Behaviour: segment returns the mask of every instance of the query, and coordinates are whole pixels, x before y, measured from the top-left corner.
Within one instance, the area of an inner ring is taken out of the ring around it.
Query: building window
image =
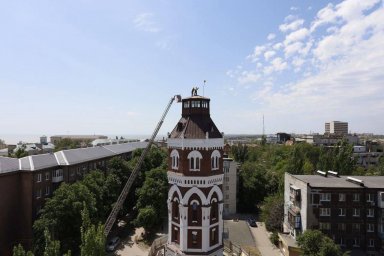
[[[41,198],[41,191],[42,193],[41,189],[37,189],[36,192],[36,197],[37,199]]]
[[[339,208],[339,216],[345,216],[346,214],[346,209],[344,208]]]
[[[368,223],[367,226],[367,232],[374,232],[374,224],[370,223]]]
[[[47,186],[45,188],[45,195],[49,195],[50,193],[50,188],[51,187]]]
[[[340,202],[344,202],[346,199],[346,195],[344,193],[340,193],[339,196],[339,200]]]
[[[192,231],[192,244],[197,244],[197,232],[196,231]]]
[[[352,241],[353,248],[354,247],[360,247],[360,239],[358,238],[354,238]]]
[[[172,160],[172,169],[178,169],[179,165],[179,154],[177,150],[175,149],[171,152],[170,156]]]
[[[353,208],[353,216],[355,217],[359,217],[360,215],[360,209],[358,208]]]
[[[229,199],[229,195],[226,195],[226,199]]]
[[[229,190],[229,186],[226,186],[226,190]]]
[[[330,216],[331,213],[330,208],[320,208],[320,216]]]
[[[330,230],[331,226],[330,223],[326,222],[327,223],[323,222],[320,222],[319,225],[319,229],[322,230]]]
[[[369,239],[368,247],[374,247],[375,245],[375,240],[373,239]]]
[[[202,158],[202,156],[200,152],[196,151],[193,151],[188,154],[188,155],[190,170],[191,171],[200,171],[200,161]]]
[[[374,202],[374,194],[367,194],[367,202]]]
[[[216,228],[213,228],[211,231],[211,243],[215,243],[216,237]]]
[[[217,199],[213,199],[211,202],[211,218],[212,220],[216,220],[218,216],[217,217],[218,213],[217,215],[218,211],[218,204],[216,200]]]
[[[221,156],[219,151],[218,150],[214,150],[211,155],[211,166],[212,170],[216,170],[219,169],[219,159]]]
[[[45,180],[49,180],[49,172],[46,172],[45,175]]]
[[[356,193],[354,193],[353,196],[353,201],[356,202],[360,201],[360,194]]]
[[[198,213],[197,215],[198,208],[198,204],[195,202],[193,202],[192,207],[192,222],[197,222],[197,220],[198,218],[197,219]]]
[[[331,194],[329,193],[321,193],[320,196],[320,201],[331,201]]]
[[[370,208],[367,210],[367,217],[374,217],[374,209]]]
[[[39,173],[37,175],[37,182],[41,182],[42,180],[42,175],[43,174]]]
[[[178,242],[178,228],[175,227],[173,231],[173,235],[175,243],[176,242]]]
[[[355,231],[360,231],[360,224],[358,223],[352,223],[352,230]]]
[[[338,223],[338,230],[343,231],[347,230],[346,229],[346,224],[344,223]]]

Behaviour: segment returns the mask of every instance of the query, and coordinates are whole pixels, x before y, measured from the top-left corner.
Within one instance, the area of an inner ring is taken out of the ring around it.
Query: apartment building
[[[332,122],[326,122],[325,125],[325,133],[328,134],[339,134],[344,135],[348,134],[348,122],[334,121],[330,121]]]
[[[334,172],[322,172],[318,171],[318,175],[297,175],[285,174],[284,207],[284,233],[286,233],[295,240],[301,233],[308,229],[318,229],[334,240],[336,244],[347,250],[351,250],[352,255],[383,255],[384,224],[384,176],[339,176]]]
[[[11,251],[14,245],[21,243],[28,249],[31,245],[33,236],[32,231],[32,226],[34,221],[37,217],[39,211],[44,205],[46,199],[52,196],[53,191],[58,188],[61,182],[72,183],[77,180],[82,179],[83,175],[91,170],[98,169],[105,170],[106,164],[108,160],[115,156],[119,156],[126,159],[131,155],[132,151],[138,148],[145,148],[148,142],[136,142],[121,144],[59,151],[53,154],[45,154],[28,156],[20,159],[4,157],[0,157],[0,255],[11,255]]]
[[[224,157],[223,160],[224,182],[223,180],[223,195],[224,199],[223,213],[224,217],[237,213],[237,191],[239,164],[231,158],[228,158]]]

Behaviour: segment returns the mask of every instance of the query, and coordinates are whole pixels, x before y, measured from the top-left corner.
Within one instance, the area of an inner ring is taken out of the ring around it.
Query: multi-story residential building
[[[332,122],[326,122],[325,125],[325,133],[328,134],[339,134],[344,135],[348,134],[348,122],[334,121],[330,121]]]
[[[0,157],[0,255],[11,255],[11,251],[14,245],[21,243],[27,248],[30,248],[32,241],[32,228],[33,222],[38,215],[39,211],[44,205],[46,198],[51,197],[54,190],[57,189],[61,182],[72,183],[82,178],[84,174],[91,170],[98,169],[105,170],[106,164],[109,159],[115,156],[119,156],[125,159],[129,157],[134,149],[146,147],[147,142],[139,142],[135,143],[130,143],[59,151],[53,154],[43,154],[24,157],[19,159],[4,157]]]
[[[237,190],[238,178],[239,164],[231,158],[224,157],[223,160],[223,169],[224,173],[223,188],[223,198],[224,202],[223,213],[224,217],[237,213]]]
[[[308,229],[319,229],[335,241],[335,243],[348,250],[351,250],[354,255],[374,255],[383,255],[384,223],[384,176],[339,176],[334,172],[322,172],[318,171],[319,175],[297,175],[285,174],[284,207],[284,231],[290,234],[291,238],[296,239],[298,235]]]

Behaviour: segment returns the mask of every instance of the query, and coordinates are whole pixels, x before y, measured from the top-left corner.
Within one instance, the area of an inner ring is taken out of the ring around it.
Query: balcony
[[[300,229],[301,227],[301,221],[300,208],[299,208],[295,206],[291,205],[288,210],[288,221],[291,227],[295,228],[296,229]]]
[[[55,183],[62,182],[63,180],[63,171],[62,169],[58,169],[58,170],[53,171],[52,178],[52,182]]]

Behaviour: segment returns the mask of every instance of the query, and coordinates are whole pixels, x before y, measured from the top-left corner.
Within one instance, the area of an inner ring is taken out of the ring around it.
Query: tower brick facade
[[[223,195],[222,191],[223,177],[223,154],[224,140],[222,135],[210,117],[210,99],[199,96],[194,96],[182,100],[182,117],[168,137],[168,151],[169,155],[168,166],[168,180],[169,184],[168,201],[168,240],[166,250],[166,256],[183,255],[200,255],[223,256],[223,246],[222,242],[223,222],[222,218],[223,210]]]

